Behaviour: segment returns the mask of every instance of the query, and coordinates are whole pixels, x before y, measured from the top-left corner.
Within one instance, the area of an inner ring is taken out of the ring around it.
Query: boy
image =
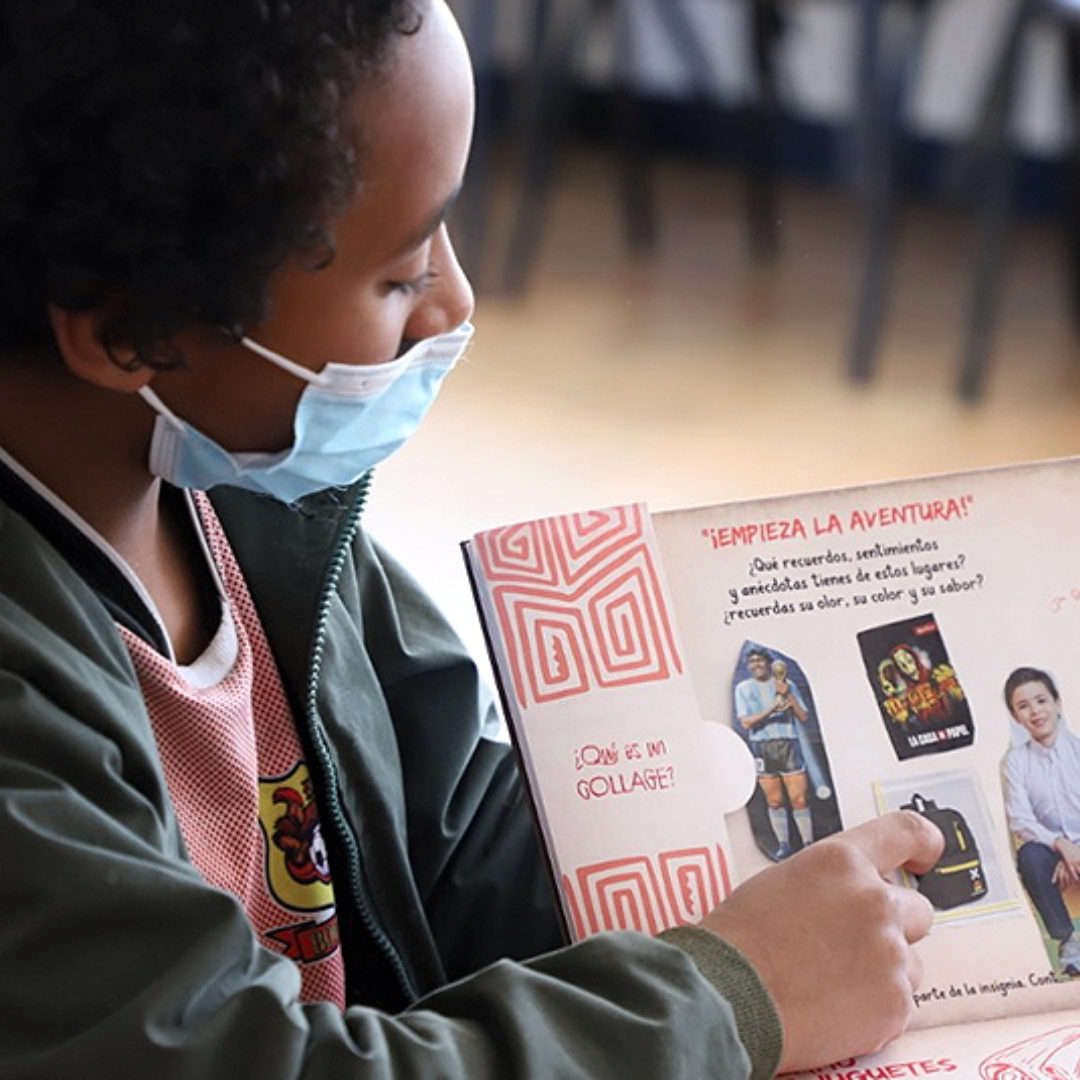
[[[1018,874],[1049,935],[1056,944],[1058,964],[1066,975],[1080,978],[1080,938],[1062,893],[1080,882],[1080,740],[1065,724],[1060,694],[1053,676],[1039,668],[1023,667],[1015,669],[1005,681],[1004,696],[1009,713],[1026,735],[1026,740],[1010,747],[1002,764],[1006,815],[1015,843]]]
[[[749,1077],[878,1047],[905,1025],[930,911],[920,897],[883,880],[897,865],[928,866],[936,855],[934,833],[906,814],[870,825],[750,883],[701,926],[673,931],[666,942],[620,933],[563,949],[520,787],[504,748],[480,736],[491,708],[470,664],[424,597],[359,527],[367,470],[409,435],[467,340],[472,298],[447,238],[445,218],[464,171],[473,108],[467,55],[444,0],[62,0],[6,0],[0,37],[0,258],[5,289],[0,304],[0,833],[9,870],[0,880],[0,1080],[104,1076],[314,1078]],[[788,892],[798,893],[807,926],[787,919]]]

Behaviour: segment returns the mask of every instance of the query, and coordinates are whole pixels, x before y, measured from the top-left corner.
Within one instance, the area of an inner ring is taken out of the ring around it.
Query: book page
[[[934,871],[905,883],[923,892],[936,908],[934,932],[920,946],[926,976],[917,994],[914,1030],[1041,1015],[1041,1031],[1080,1010],[1080,984],[1018,875],[1018,857],[1039,848],[1017,823],[1051,801],[1077,806],[1080,765],[1054,780],[1062,790],[1029,781],[1006,805],[1002,766],[1035,768],[1037,740],[1006,704],[1006,685],[1026,671],[1052,681],[1062,752],[1080,747],[1068,711],[1080,708],[1080,552],[1073,553],[1071,508],[1080,505],[1080,460],[1065,461],[649,515],[640,504],[571,514],[485,531],[465,546],[507,713],[537,811],[571,936],[630,927],[649,932],[698,919],[744,879],[846,826],[904,806],[929,817],[943,831],[947,852]],[[1046,874],[1067,926],[1080,927],[1080,886]],[[1024,703],[1042,684],[1029,673],[1009,700]]]
[[[673,925],[698,921],[731,892],[733,875],[726,814],[749,799],[754,783],[751,758],[737,735],[725,726],[702,723],[657,553],[650,518],[644,506],[629,506],[531,522],[483,533],[465,548],[503,693],[506,716],[537,811],[569,933],[576,939],[605,929],[637,929],[654,934]]]
[[[653,515],[654,526],[703,721],[739,733],[756,758],[759,782],[747,806],[728,817],[733,872],[737,881],[840,828],[902,806],[924,813],[946,834],[946,856],[933,873],[909,883],[929,896],[936,910],[935,928],[922,949],[927,974],[917,1000],[916,1027],[1080,1007],[1080,982],[1063,969],[1058,950],[1017,875],[1018,840],[1007,810],[1002,775],[1004,760],[1031,764],[1031,736],[1006,706],[1005,686],[1014,671],[1048,672],[1055,682],[1061,747],[1074,738],[1070,709],[1080,716],[1080,553],[1072,535],[1080,494],[1080,461],[1060,462]],[[1056,891],[1073,926],[1080,925],[1080,886]],[[1044,786],[1027,793],[1033,806],[1060,798]],[[1059,779],[1064,791],[1080,791],[1080,771]],[[785,707],[753,722],[783,692]]]
[[[908,1033],[879,1054],[841,1061],[805,1073],[789,1074],[789,1080],[889,1080],[900,1078],[956,1078],[960,1080],[1076,1080],[1080,1075],[1080,1022],[1074,1013],[1051,1016],[1023,1016]]]

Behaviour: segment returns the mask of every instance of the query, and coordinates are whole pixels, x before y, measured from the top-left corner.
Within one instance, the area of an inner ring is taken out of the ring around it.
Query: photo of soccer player
[[[733,726],[746,741],[754,759],[757,775],[757,788],[747,807],[756,844],[774,862],[841,828],[829,767],[809,683],[796,660],[750,640],[743,645],[734,677]]]

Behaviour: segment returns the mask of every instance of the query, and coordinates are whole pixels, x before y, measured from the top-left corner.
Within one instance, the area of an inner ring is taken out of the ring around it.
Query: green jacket
[[[522,1080],[588,1077],[594,1080],[706,1080],[772,1076],[781,1043],[774,1010],[756,977],[736,951],[701,931],[674,932],[679,947],[627,932],[561,948],[557,918],[513,761],[504,745],[483,736],[492,705],[473,665],[420,590],[359,528],[361,494],[319,496],[297,510],[239,492],[224,492],[213,499],[244,571],[291,698],[318,790],[337,898],[351,1007],[300,1004],[294,964],[259,947],[238,903],[204,883],[185,853],[134,672],[109,611],[86,582],[27,519],[0,501],[0,1072],[0,1080],[112,1080],[119,1075],[169,1080],[285,1080]]]

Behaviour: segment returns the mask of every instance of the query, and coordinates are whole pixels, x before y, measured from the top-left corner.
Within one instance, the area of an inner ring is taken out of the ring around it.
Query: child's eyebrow
[[[461,185],[458,185],[442,205],[427,218],[422,225],[411,233],[395,251],[395,257],[399,257],[409,253],[420,247],[431,238],[448,217],[453,206],[461,191]]]

